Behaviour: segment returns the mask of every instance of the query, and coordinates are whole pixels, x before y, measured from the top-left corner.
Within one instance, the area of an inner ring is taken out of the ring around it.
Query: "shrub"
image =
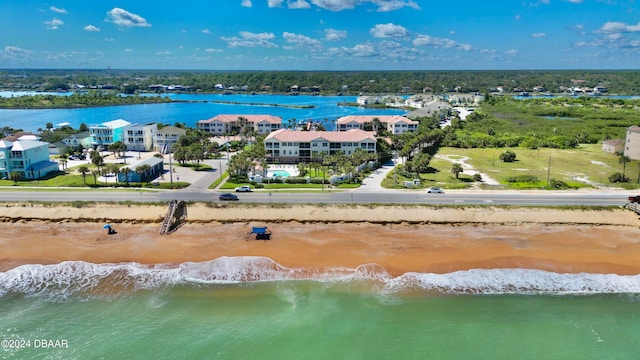
[[[621,173],[618,172],[608,177],[609,182],[613,183],[624,182],[629,182],[629,178]]]
[[[516,157],[516,155],[513,151],[507,150],[506,151],[500,154],[499,159],[504,162],[511,162],[515,161]]]
[[[329,179],[315,178],[311,178],[310,181],[313,184],[329,184]]]
[[[475,173],[473,176],[473,180],[477,182],[481,182],[482,181],[482,177],[480,173]]]
[[[532,175],[518,175],[516,176],[512,176],[507,178],[506,181],[510,183],[516,183],[520,182],[525,183],[535,183],[539,181],[539,180],[536,176]]]
[[[550,187],[556,189],[567,189],[571,188],[568,184],[563,181],[554,179],[550,179]]]
[[[306,184],[307,182],[306,178],[304,177],[288,177],[285,179],[285,183],[292,184]]]

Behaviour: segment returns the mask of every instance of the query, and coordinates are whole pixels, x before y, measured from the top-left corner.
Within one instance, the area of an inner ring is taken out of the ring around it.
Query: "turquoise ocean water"
[[[407,273],[394,278],[377,265],[364,265],[354,269],[336,269],[322,273],[280,266],[269,259],[257,257],[217,258],[209,262],[150,266],[135,264],[92,264],[81,262],[67,262],[55,265],[26,265],[0,274],[0,337],[3,341],[0,357],[4,359],[637,359],[640,355],[640,277],[597,274],[562,274],[520,269],[471,270],[444,274]]]

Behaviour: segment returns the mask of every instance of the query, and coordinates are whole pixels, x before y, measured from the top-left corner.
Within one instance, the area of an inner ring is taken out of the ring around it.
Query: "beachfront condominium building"
[[[339,118],[336,123],[336,129],[339,131],[345,131],[353,129],[378,132],[377,131],[385,130],[392,134],[403,134],[409,132],[413,132],[417,130],[419,123],[418,121],[411,120],[403,116],[395,115],[350,115]]]
[[[262,134],[267,134],[271,132],[282,128],[282,118],[270,115],[230,114],[221,114],[206,120],[200,120],[196,123],[196,127],[207,133],[214,135],[233,135],[245,133]]]
[[[153,139],[154,146],[154,150],[163,154],[171,153],[173,148],[178,141],[180,137],[186,135],[186,130],[175,126],[165,126],[155,132]]]
[[[153,150],[153,145],[154,135],[157,130],[157,123],[143,125],[133,124],[123,127],[123,141],[128,151],[149,151]]]
[[[127,126],[131,125],[131,123],[122,119],[112,120],[98,125],[90,126],[89,129],[91,137],[91,146],[95,149],[106,150],[107,147],[115,142],[121,141],[124,142],[124,134],[123,129]]]
[[[59,170],[59,164],[50,160],[48,147],[49,143],[36,140],[20,140],[12,141],[4,139],[0,141],[0,179],[12,179],[15,175],[22,179],[38,179],[48,174]]]
[[[266,155],[266,159],[268,163],[290,163],[311,162],[323,155],[330,155],[340,152],[348,156],[353,154],[358,148],[370,153],[376,153],[376,142],[375,133],[358,129],[337,132],[333,131],[298,131],[285,129],[281,129],[271,133],[265,138],[264,143]]]
[[[633,160],[640,160],[640,126],[634,126],[630,126],[627,130],[626,138],[625,140],[624,155],[628,157]]]

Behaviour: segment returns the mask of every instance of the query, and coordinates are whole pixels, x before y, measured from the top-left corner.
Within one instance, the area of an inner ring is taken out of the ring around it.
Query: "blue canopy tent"
[[[267,227],[261,227],[253,226],[251,231],[248,236],[255,235],[256,240],[270,240],[271,236],[271,231],[269,231]]]

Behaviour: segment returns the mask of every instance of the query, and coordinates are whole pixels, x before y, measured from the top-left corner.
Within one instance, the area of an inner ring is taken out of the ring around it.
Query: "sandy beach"
[[[146,264],[194,262],[205,261],[224,256],[266,256],[285,266],[322,270],[338,267],[354,268],[359,265],[373,263],[381,265],[393,276],[412,271],[441,273],[476,268],[524,268],[566,273],[601,273],[640,274],[640,221],[637,215],[627,210],[567,210],[543,208],[474,207],[454,208],[385,206],[381,207],[353,206],[298,206],[188,205],[187,222],[169,235],[159,235],[160,224],[166,211],[165,206],[99,204],[89,207],[53,206],[7,203],[0,205],[0,272],[24,264],[49,264],[69,260],[79,260],[96,263],[136,262]],[[253,225],[266,226],[274,233],[271,241],[256,241],[247,236]],[[107,235],[103,223],[111,223],[118,232],[114,235]]]

